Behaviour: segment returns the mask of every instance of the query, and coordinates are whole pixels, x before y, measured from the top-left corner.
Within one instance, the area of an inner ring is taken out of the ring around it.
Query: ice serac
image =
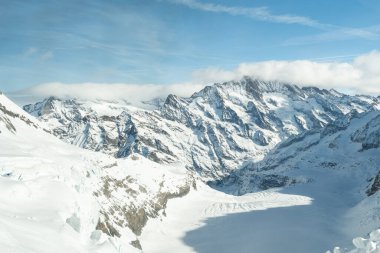
[[[144,110],[133,107],[121,101],[81,101],[73,99],[63,100],[52,97],[36,104],[24,106],[25,110],[50,126],[56,136],[67,142],[84,148],[109,154],[119,157],[127,157],[137,153],[159,163],[182,163],[189,169],[194,170],[206,178],[211,179],[220,178],[241,167],[245,161],[253,158],[257,161],[261,159],[280,142],[292,136],[300,134],[308,130],[320,128],[354,109],[362,112],[378,107],[378,99],[373,97],[349,96],[333,91],[315,88],[301,88],[295,85],[276,82],[267,82],[247,77],[241,80],[208,86],[188,98],[182,98],[171,94],[156,110]]]
[[[357,237],[352,240],[353,245],[355,249],[349,250],[343,249],[339,247],[335,247],[333,251],[326,251],[326,253],[374,253],[379,252],[380,248],[380,230],[378,229],[376,230],[375,230],[370,233],[368,238]]]

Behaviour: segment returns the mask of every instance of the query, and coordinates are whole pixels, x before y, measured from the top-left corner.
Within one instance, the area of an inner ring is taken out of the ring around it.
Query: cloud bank
[[[343,91],[354,93],[380,95],[380,52],[376,51],[358,56],[350,62],[320,62],[308,60],[284,61],[268,61],[247,63],[243,63],[233,70],[228,70],[212,67],[205,69],[198,70],[193,73],[194,80],[208,83],[229,81],[230,80],[238,80],[245,76],[252,76],[267,81],[274,80],[297,84],[303,86],[315,86],[328,89],[333,88]]]
[[[201,89],[206,85],[234,80],[237,81],[245,76],[249,76],[267,81],[278,81],[295,84],[302,86],[315,86],[328,89],[334,88],[340,91],[352,94],[361,94],[380,95],[380,52],[376,51],[358,56],[349,62],[320,62],[308,60],[284,61],[267,61],[246,63],[242,63],[234,69],[230,70],[212,67],[198,70],[193,73],[193,80],[186,83],[182,83],[166,85],[144,84],[129,84],[117,83],[113,84],[103,83],[87,83],[67,84],[57,82],[37,85],[8,95],[20,105],[33,102],[49,96],[54,96],[62,98],[76,98],[86,100],[124,100],[130,103],[138,106],[142,106],[141,101],[146,101],[157,98],[164,98],[170,94],[186,97]]]
[[[145,106],[142,102],[151,100],[157,98],[166,98],[167,95],[172,94],[185,97],[203,88],[205,86],[192,83],[186,83],[166,85],[145,84],[101,83],[74,83],[70,84],[56,82],[52,83],[41,84],[9,94],[9,95],[14,101],[20,105],[22,105],[35,102],[47,97],[52,96],[63,98],[74,98],[84,100],[97,100],[118,101],[122,100],[137,106]]]

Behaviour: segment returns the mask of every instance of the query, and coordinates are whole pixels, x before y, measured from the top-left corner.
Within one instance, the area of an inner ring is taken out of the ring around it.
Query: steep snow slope
[[[117,161],[109,156],[84,150],[62,142],[50,134],[46,133],[36,120],[31,117],[7,99],[4,95],[0,95],[0,228],[0,252],[135,252],[141,245],[137,239],[148,219],[161,217],[169,199],[182,196],[189,192],[194,181],[184,169],[159,165],[139,156]]]
[[[364,111],[380,106],[377,98],[361,96],[347,96],[334,91],[321,90],[317,88],[302,88],[292,85],[275,82],[264,82],[246,77],[239,82],[231,82],[209,86],[188,98],[181,98],[174,95],[169,95],[163,105],[156,110],[150,111],[138,109],[121,102],[63,100],[52,97],[33,105],[28,105],[23,108],[50,126],[56,136],[68,142],[84,148],[102,152],[120,157],[128,157],[136,152],[154,161],[162,163],[180,163],[192,170],[196,170],[205,178],[221,178],[239,167],[243,162],[250,159],[261,160],[275,145],[293,135],[321,127],[353,109]]]

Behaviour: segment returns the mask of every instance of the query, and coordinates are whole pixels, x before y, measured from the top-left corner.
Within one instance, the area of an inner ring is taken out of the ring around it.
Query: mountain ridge
[[[67,142],[81,147],[114,155],[116,157],[125,157],[138,153],[154,161],[162,163],[184,163],[187,168],[194,170],[205,177],[214,178],[222,177],[241,166],[240,161],[244,161],[249,156],[254,157],[258,160],[262,159],[269,150],[290,136],[299,134],[309,129],[322,127],[336,118],[354,109],[364,111],[379,107],[379,101],[374,97],[350,96],[313,87],[300,87],[279,82],[266,82],[246,77],[239,82],[233,81],[206,87],[186,99],[170,94],[159,108],[151,111],[128,106],[122,103],[78,101],[74,99],[63,100],[52,97],[33,105],[24,105],[24,110],[44,121],[52,128],[55,135]]]

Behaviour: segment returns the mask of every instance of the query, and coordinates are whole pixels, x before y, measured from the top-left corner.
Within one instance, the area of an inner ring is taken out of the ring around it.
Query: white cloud
[[[53,52],[49,51],[47,51],[40,56],[41,60],[46,61],[53,58],[54,54],[53,56]]]
[[[319,62],[308,60],[286,61],[268,61],[248,63],[242,63],[236,69],[228,70],[217,68],[209,68],[196,71],[193,74],[195,80],[200,83],[205,83],[222,82],[232,80],[238,80],[245,76],[251,76],[266,80],[277,80],[307,86],[316,86],[324,88],[333,88],[343,90],[349,90],[355,93],[360,93],[380,95],[380,52],[376,51],[358,56],[352,62]]]
[[[330,26],[334,29],[321,33],[305,36],[300,36],[289,39],[283,42],[284,45],[295,45],[310,44],[314,44],[327,41],[339,41],[351,39],[356,38],[356,39],[377,40],[380,38],[380,26],[363,27],[359,28],[340,27],[336,27]]]
[[[23,53],[24,57],[31,57],[35,59],[40,59],[38,60],[46,61],[53,58],[54,56],[53,52],[49,50],[47,51],[43,51],[40,49],[34,47],[30,47]]]
[[[142,106],[141,102],[150,100],[156,98],[166,98],[167,95],[171,94],[186,97],[203,88],[205,86],[192,83],[188,83],[165,85],[143,84],[129,84],[115,83],[111,84],[103,83],[90,83],[68,84],[56,82],[37,85],[8,95],[17,103],[21,105],[38,101],[49,96],[55,96],[61,98],[74,98],[86,100],[107,100],[111,101],[116,100],[123,100],[138,106]]]
[[[239,15],[248,17],[263,21],[276,22],[274,23],[297,24],[313,27],[317,27],[321,28],[327,26],[318,22],[308,17],[287,14],[279,15],[272,14],[267,7],[250,8],[231,6],[219,5],[221,4],[206,3],[195,0],[166,0],[173,3],[174,3],[183,5],[193,9],[196,9],[209,12],[222,13],[226,13],[232,15]]]
[[[38,49],[34,47],[31,47],[27,49],[24,54],[26,56],[30,56],[38,52]]]
[[[373,40],[379,39],[380,35],[380,26],[360,27],[358,28],[354,27],[343,27],[331,24],[321,22],[310,17],[290,14],[273,14],[268,7],[258,7],[252,8],[248,7],[230,6],[218,4],[203,2],[196,0],[163,0],[165,1],[185,6],[189,8],[207,12],[220,13],[236,16],[243,16],[254,19],[267,22],[287,24],[294,24],[316,28],[323,31],[322,33],[305,36],[301,36],[289,39],[282,44],[287,45],[294,45],[315,43],[324,41],[345,40],[354,38],[358,39]]]

